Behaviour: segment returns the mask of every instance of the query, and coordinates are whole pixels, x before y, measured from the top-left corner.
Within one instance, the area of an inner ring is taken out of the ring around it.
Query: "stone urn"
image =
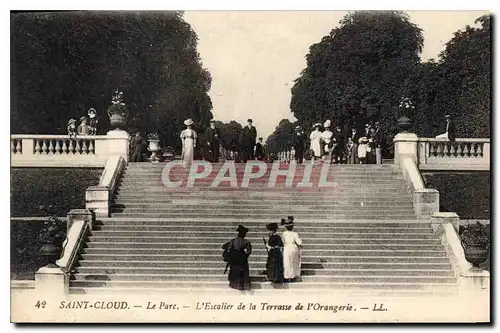
[[[160,158],[158,156],[161,150],[160,141],[159,137],[157,133],[153,133],[148,136],[148,140],[149,144],[148,149],[151,153],[150,160],[151,162],[155,163],[159,162]]]
[[[410,117],[410,112],[416,108],[413,105],[413,104],[409,98],[404,97],[401,100],[399,107],[401,111],[401,117],[399,117],[397,121],[398,125],[402,132],[406,133],[407,132],[413,127],[413,121]]]
[[[464,250],[465,259],[470,263],[476,268],[478,268],[480,264],[484,263],[488,259],[489,251],[490,240],[489,236],[484,227],[481,223],[478,222],[474,225],[465,226],[464,231],[460,234],[461,242],[462,246]]]
[[[116,130],[123,130],[126,124],[129,113],[128,109],[123,101],[123,92],[116,90],[112,98],[112,105],[108,108],[107,113],[109,117],[111,127]]]
[[[473,245],[471,244],[464,247],[464,252],[466,260],[470,263],[476,268],[478,268],[480,264],[484,263],[487,260],[489,252],[489,249],[483,246]]]
[[[39,255],[40,261],[41,261],[48,264],[53,264],[59,259],[60,259],[62,251],[62,247],[49,243],[42,245],[41,250],[40,248]]]

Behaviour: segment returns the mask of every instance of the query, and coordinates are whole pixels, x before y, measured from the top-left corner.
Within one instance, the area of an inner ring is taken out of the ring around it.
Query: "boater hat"
[[[238,225],[238,228],[236,230],[237,232],[241,232],[246,233],[248,232],[248,228],[247,228],[242,225]]]
[[[68,125],[76,123],[76,120],[75,119],[71,119],[68,121]]]
[[[82,116],[81,118],[80,116],[80,121],[86,120],[87,119],[86,116]]]
[[[319,123],[315,123],[313,126],[313,128],[317,127],[321,127],[321,124]]]
[[[326,128],[329,128],[331,124],[331,121],[330,120],[326,120],[323,126]]]
[[[186,119],[184,122],[184,125],[189,126],[193,124],[193,123],[192,119],[188,118],[190,119]]]
[[[215,119],[211,119],[210,122],[211,123],[215,123]]]
[[[447,114],[445,116],[446,120],[447,119],[451,118],[451,115]]]
[[[274,231],[276,231],[278,228],[278,223],[270,223],[266,225],[267,230]]]
[[[294,217],[290,216],[289,215],[288,220],[283,218],[281,220],[281,225],[286,226],[290,226],[294,224],[293,219],[293,218]]]

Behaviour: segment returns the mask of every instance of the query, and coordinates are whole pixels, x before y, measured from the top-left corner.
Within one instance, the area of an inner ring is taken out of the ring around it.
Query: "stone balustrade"
[[[460,138],[453,142],[444,139],[428,138],[418,138],[418,164],[420,170],[476,170],[489,170],[490,166],[490,139]]]
[[[70,137],[66,135],[11,135],[11,167],[103,167],[110,156],[123,156],[124,159],[128,160],[128,133],[119,130],[117,131],[110,131],[107,135]]]

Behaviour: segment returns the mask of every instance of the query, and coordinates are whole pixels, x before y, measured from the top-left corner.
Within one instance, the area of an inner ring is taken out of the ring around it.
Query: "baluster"
[[[465,158],[469,158],[470,156],[469,148],[467,143],[465,143],[464,146],[463,150],[463,154]]]
[[[55,142],[55,154],[61,155],[59,154],[61,154],[61,150],[60,141],[62,140],[57,139]]]
[[[46,140],[44,139],[42,139],[42,149],[41,153],[43,154],[47,154],[48,153],[47,144]]]
[[[442,157],[442,143],[437,143],[436,152],[436,157]]]
[[[15,139],[12,139],[11,142],[11,152],[16,153],[17,151],[16,147],[17,143]]]
[[[77,140],[73,139],[69,141],[69,153],[71,154],[75,154],[75,141]]]
[[[470,152],[470,157],[477,157],[477,151],[476,153],[477,144],[475,143],[471,143]]]
[[[457,157],[460,157],[458,158],[462,157],[463,150],[462,150],[463,148],[461,143],[457,143]]]
[[[477,147],[476,153],[478,158],[483,157],[483,150],[484,146],[483,146],[484,144],[483,143],[479,143]]]
[[[62,142],[62,147],[61,154],[67,155],[69,150],[69,140],[65,139],[63,139]]]
[[[429,143],[429,157],[435,157],[436,155],[436,147],[434,143],[430,142]]]
[[[79,143],[81,143],[81,154],[86,154],[84,155],[88,154],[87,146],[88,142],[88,140],[83,140]]]
[[[76,144],[76,149],[75,154],[77,153],[82,154],[82,149],[81,144],[82,140],[75,140]]]
[[[88,149],[90,154],[94,155],[95,153],[94,144],[94,140],[89,140],[89,145]]]
[[[35,154],[40,154],[41,151],[40,146],[40,141],[37,139],[35,139],[33,140],[34,144],[34,150]]]
[[[444,146],[443,149],[443,157],[449,157],[448,155],[449,151],[449,147],[447,143],[444,143],[443,146]]]
[[[53,154],[54,152],[54,147],[53,140],[51,139],[49,140],[48,141],[48,145],[49,145],[48,149],[48,153]]]
[[[452,142],[450,145],[450,157],[455,158],[453,157],[457,157],[456,155],[456,151],[455,146]]]

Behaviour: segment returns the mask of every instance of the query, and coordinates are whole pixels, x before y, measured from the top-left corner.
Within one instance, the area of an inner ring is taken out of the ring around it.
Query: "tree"
[[[109,130],[105,111],[110,106],[112,92],[117,88],[124,92],[124,99],[130,111],[130,123],[144,131],[159,131],[164,144],[180,148],[179,133],[185,118],[192,117],[199,131],[204,128],[212,116],[210,99],[207,94],[211,84],[210,74],[203,68],[196,50],[197,40],[196,34],[184,20],[181,12],[97,12],[87,12],[41,13],[11,13],[11,102],[12,131],[18,133],[64,133],[68,119],[82,117],[91,106],[98,110],[101,134]]]
[[[479,27],[467,26],[464,31],[458,30],[447,44],[445,49],[440,55],[440,74],[442,79],[438,88],[436,101],[441,120],[445,113],[449,113],[456,119],[458,135],[464,137],[490,137],[491,108],[491,16],[481,16],[475,22]]]
[[[291,149],[293,144],[293,139],[295,124],[291,122],[287,119],[282,119],[277,126],[272,134],[266,139],[267,152],[276,154],[276,153],[285,151]]]
[[[340,22],[340,26],[334,29],[318,43],[312,45],[306,58],[307,66],[296,81],[292,90],[291,109],[299,124],[309,129],[314,122],[331,119],[335,125],[348,126],[360,126],[371,120],[378,120],[382,122],[386,133],[389,137],[397,131],[398,105],[401,97],[408,95],[414,74],[418,67],[423,43],[422,30],[410,21],[406,14],[399,12],[366,12],[360,11],[348,14]]]

